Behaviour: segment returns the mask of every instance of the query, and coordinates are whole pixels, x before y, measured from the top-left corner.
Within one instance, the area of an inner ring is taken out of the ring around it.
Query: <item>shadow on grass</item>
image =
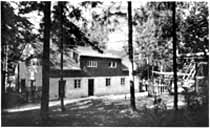
[[[145,126],[159,126],[159,127],[163,126],[168,127],[168,126],[179,127],[208,127],[209,125],[208,105],[204,105],[197,109],[199,110],[190,110],[186,108],[179,109],[178,111],[172,110],[168,110],[156,113],[155,114],[154,110],[149,110],[145,112],[144,113],[142,120],[145,122],[147,122]]]
[[[173,110],[168,110],[157,113],[154,113],[154,110],[149,110],[151,109],[146,110],[140,109],[136,111],[132,111],[129,105],[129,101],[121,101],[99,100],[85,100],[75,103],[69,104],[65,106],[67,111],[61,112],[59,106],[53,107],[50,108],[49,120],[41,124],[40,115],[40,111],[36,110],[23,112],[9,113],[2,113],[2,126],[208,126],[208,106],[203,106],[196,111],[190,111],[186,109],[182,109],[176,112]]]

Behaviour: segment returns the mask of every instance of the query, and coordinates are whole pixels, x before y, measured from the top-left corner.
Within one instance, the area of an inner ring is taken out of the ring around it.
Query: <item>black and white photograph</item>
[[[55,1],[0,1],[1,9],[0,19],[1,26],[0,37],[1,48],[1,127],[85,127],[209,127],[209,5],[208,1],[192,1],[188,0],[180,1],[147,1],[134,0],[128,1],[112,0],[87,1],[81,0]]]

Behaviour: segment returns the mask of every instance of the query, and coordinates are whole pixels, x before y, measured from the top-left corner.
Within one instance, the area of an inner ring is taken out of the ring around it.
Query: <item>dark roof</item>
[[[90,47],[85,47],[77,46],[75,51],[77,51],[77,53],[81,56],[97,57],[102,58],[112,58],[121,59],[121,57],[111,52],[104,52],[102,53]]]
[[[121,69],[124,71],[128,71],[128,67],[127,67],[123,64],[121,64]]]
[[[90,77],[105,76],[109,77],[114,76],[122,76],[129,75],[129,72],[127,71],[123,71],[120,73],[115,72],[109,73],[111,72],[103,73],[98,73],[98,72],[94,74],[90,72],[86,72],[82,70],[64,70],[63,72],[63,76],[66,77]],[[50,73],[50,77],[53,78],[59,78],[60,76],[60,70],[53,70],[51,69]]]

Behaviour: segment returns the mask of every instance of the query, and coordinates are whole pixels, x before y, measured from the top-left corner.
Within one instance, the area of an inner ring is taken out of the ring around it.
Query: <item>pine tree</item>
[[[4,100],[5,88],[6,78],[10,76],[9,75],[14,73],[15,69],[15,66],[19,63],[17,62],[22,60],[21,56],[26,45],[30,43],[30,44],[34,42],[36,35],[32,33],[31,34],[32,25],[28,20],[27,18],[23,17],[16,13],[15,12],[13,7],[10,2],[4,2],[6,1],[2,2],[1,3],[1,30],[1,56],[2,58],[1,62],[2,68],[1,72],[3,74],[1,75],[2,79],[1,81],[2,87],[2,103]],[[4,103],[1,104],[4,105]]]
[[[49,62],[50,44],[50,37],[51,19],[51,9],[50,11],[51,6],[51,2],[44,2],[44,20],[44,42],[43,49],[42,66],[43,64],[42,73],[42,88],[41,105],[41,117],[43,121],[46,121],[49,117],[48,118],[49,106],[49,71],[50,67]]]

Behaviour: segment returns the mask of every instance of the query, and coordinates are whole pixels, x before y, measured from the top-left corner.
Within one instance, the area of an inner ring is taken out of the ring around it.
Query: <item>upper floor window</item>
[[[88,62],[87,66],[90,67],[97,67],[97,61],[88,61]]]
[[[110,86],[111,84],[111,79],[110,78],[106,78],[106,86]]]
[[[125,85],[125,78],[121,78],[121,85]]]
[[[109,68],[116,68],[117,66],[117,62],[109,62]]]
[[[81,80],[79,79],[75,79],[74,82],[74,88],[81,88]]]

